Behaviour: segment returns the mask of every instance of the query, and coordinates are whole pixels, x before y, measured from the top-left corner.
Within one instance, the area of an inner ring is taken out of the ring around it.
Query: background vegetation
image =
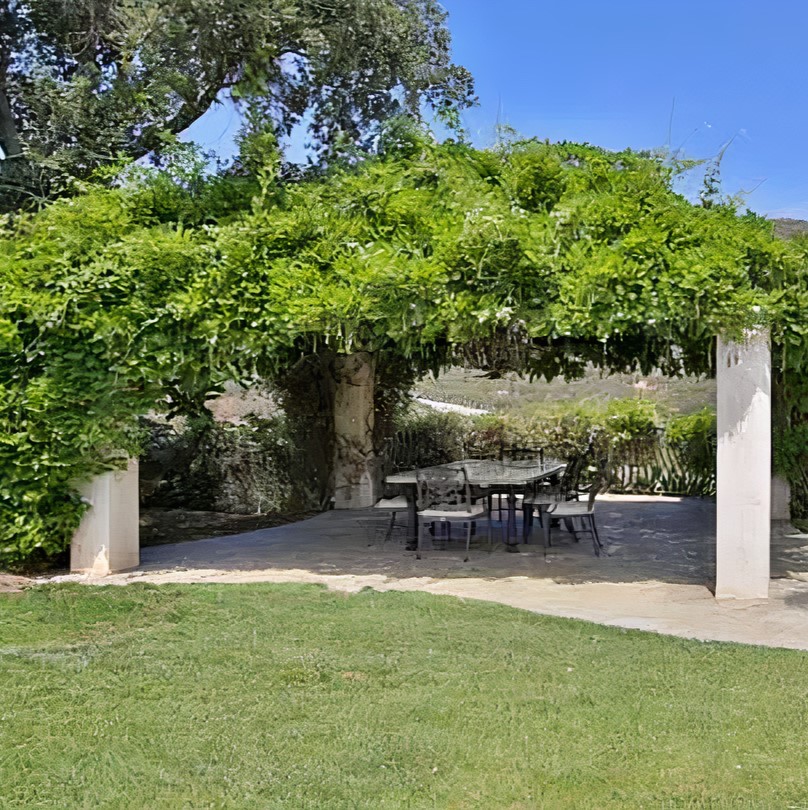
[[[438,377],[428,375],[414,383],[413,392],[416,397],[477,409],[506,412],[536,405],[578,401],[605,401],[613,399],[647,399],[653,401],[662,414],[688,414],[716,404],[716,380],[709,376],[667,376],[657,373],[606,373],[593,367],[586,368],[582,375],[574,378],[534,379],[507,372],[500,375],[487,373],[474,368],[453,367],[442,371]]]
[[[391,443],[391,465],[397,469],[408,469],[468,458],[518,458],[531,455],[570,461],[587,459],[581,483],[587,483],[599,476],[604,466],[609,472],[609,486],[612,492],[641,492],[683,495],[711,495],[715,493],[715,413],[710,407],[691,415],[667,416],[649,400],[615,400],[594,402],[560,402],[525,407],[517,411],[475,416],[415,409],[402,419],[397,433]]]

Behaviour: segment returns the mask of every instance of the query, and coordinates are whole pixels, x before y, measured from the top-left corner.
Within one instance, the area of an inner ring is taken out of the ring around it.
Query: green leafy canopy
[[[537,374],[575,374],[588,360],[611,370],[636,367],[703,372],[709,369],[713,336],[768,324],[791,369],[804,366],[805,246],[776,241],[767,222],[723,207],[697,208],[671,191],[669,172],[657,159],[631,152],[611,153],[587,145],[516,141],[487,151],[456,143],[436,144],[425,132],[399,121],[384,131],[378,156],[335,166],[328,174],[294,182],[281,179],[275,159],[252,177],[206,177],[187,163],[141,172],[114,188],[87,187],[83,193],[8,224],[0,242],[0,556],[11,561],[64,548],[83,508],[75,495],[76,482],[118,463],[116,453],[138,451],[137,416],[155,408],[197,411],[222,380],[281,374],[301,357],[319,351],[375,351],[416,371],[437,367],[459,353],[473,352],[477,361]]]

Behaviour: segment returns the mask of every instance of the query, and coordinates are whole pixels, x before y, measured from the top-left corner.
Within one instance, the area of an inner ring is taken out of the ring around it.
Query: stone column
[[[375,355],[367,352],[359,352],[336,357],[334,365],[336,383],[334,405],[335,451],[334,462],[335,496],[335,509],[355,509],[373,506],[380,496],[381,486],[381,461],[376,456],[374,442],[375,410],[374,402],[375,386]]]
[[[138,463],[136,459],[130,459],[125,470],[111,471],[98,476],[81,487],[82,497],[90,504],[71,542],[70,567],[72,572],[85,573],[102,576],[118,571],[135,568],[139,565],[139,516]]]
[[[768,331],[748,331],[744,341],[739,343],[719,338],[717,349],[717,554],[716,597],[720,599],[767,599],[770,573],[771,432],[771,363]]]

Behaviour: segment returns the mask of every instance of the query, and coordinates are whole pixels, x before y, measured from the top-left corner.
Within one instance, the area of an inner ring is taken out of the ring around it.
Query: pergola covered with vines
[[[421,131],[398,123],[386,131],[378,157],[303,179],[284,180],[271,152],[255,163],[249,176],[191,177],[186,162],[165,172],[145,172],[114,188],[94,188],[8,225],[0,246],[0,404],[2,481],[0,550],[8,561],[65,547],[85,516],[78,537],[102,568],[116,568],[109,526],[97,536],[79,490],[89,482],[125,480],[123,456],[136,457],[142,438],[136,418],[152,409],[194,413],[224,380],[270,379],[285,393],[284,406],[299,428],[302,450],[316,458],[317,487],[340,508],[369,507],[379,495],[381,449],[394,404],[418,375],[469,354],[481,365],[547,377],[579,375],[589,363],[612,371],[660,369],[666,373],[715,373],[718,378],[718,594],[761,597],[767,588],[772,379],[776,396],[780,467],[796,482],[803,465],[801,371],[805,349],[800,313],[806,301],[804,246],[775,240],[769,223],[725,205],[694,206],[671,189],[674,168],[646,154],[608,152],[585,145],[518,142],[483,151],[455,142],[437,146]]]

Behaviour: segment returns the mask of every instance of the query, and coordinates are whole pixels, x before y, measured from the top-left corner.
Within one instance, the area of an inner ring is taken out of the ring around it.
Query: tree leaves
[[[342,147],[366,148],[373,144],[381,122],[405,111],[416,117],[425,103],[448,118],[474,101],[471,74],[452,63],[446,14],[435,0],[243,0],[237,3],[226,0],[103,0],[20,0],[4,13],[0,55],[0,129],[4,142],[21,142],[21,153],[12,161],[0,161],[3,183],[0,210],[14,210],[30,197],[45,198],[66,192],[75,177],[84,178],[108,163],[162,151],[167,135],[181,133],[218,101],[233,97],[247,110],[247,130],[271,126],[277,135],[286,135],[305,118],[318,151],[334,156]]]

